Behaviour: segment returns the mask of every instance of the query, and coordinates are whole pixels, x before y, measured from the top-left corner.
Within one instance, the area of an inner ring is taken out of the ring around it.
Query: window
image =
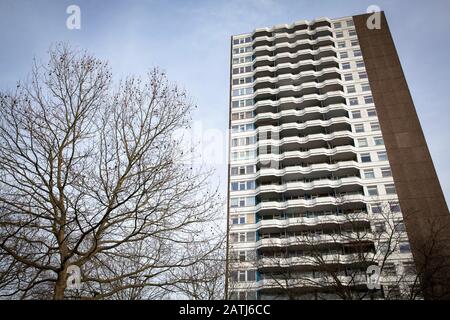
[[[253,92],[253,88],[251,87],[247,88],[242,88],[233,90],[232,95],[234,96],[238,96],[252,94]]]
[[[232,182],[231,185],[231,190],[234,191],[238,191],[253,190],[255,187],[255,182],[253,181],[242,181],[238,182]]]
[[[357,140],[358,142],[358,146],[361,147],[367,147],[368,145],[367,139],[365,138],[361,138]]]
[[[338,31],[337,33],[336,31],[336,38],[342,38],[344,36],[342,31]]]
[[[377,116],[377,114],[376,109],[368,109],[367,111],[368,117],[373,117]]]
[[[244,224],[246,223],[245,220],[246,222],[245,216],[237,217],[239,216],[235,216],[231,218],[231,223],[234,225],[240,224]]]
[[[233,54],[238,54],[245,53],[253,51],[253,50],[252,46],[249,46],[245,47],[236,48],[233,50]]]
[[[371,96],[366,96],[365,95],[364,100],[366,104],[370,104],[373,103],[373,97]]]
[[[338,43],[338,48],[345,48],[346,46],[346,42],[345,41],[341,41],[339,42]]]
[[[256,272],[254,270],[250,270],[248,271],[247,272],[247,280],[248,282],[253,281],[255,281],[256,277]]]
[[[364,129],[364,125],[362,124],[355,124],[355,132],[357,133],[361,133],[365,131]]]
[[[358,40],[351,40],[351,45],[352,47],[357,46],[359,45]]]
[[[379,151],[381,152],[377,152],[379,162],[380,161],[386,161],[388,160],[387,155],[388,154],[384,151]]]
[[[234,74],[247,73],[252,71],[252,66],[248,66],[244,67],[234,68],[232,72]]]
[[[246,260],[246,251],[239,251],[239,261],[241,262],[245,262]]]
[[[244,38],[234,39],[233,42],[234,45],[242,44],[250,42],[252,42],[252,37],[248,37]]]
[[[250,251],[246,251],[246,257],[247,261],[252,261],[256,259],[256,252],[251,250]]]
[[[356,91],[355,86],[353,85],[349,86],[347,86],[347,93],[355,93]]]
[[[392,173],[390,168],[388,167],[384,167],[386,168],[381,168],[382,177],[386,178],[387,177],[392,177]]]
[[[247,100],[242,100],[232,101],[232,108],[237,108],[251,106],[253,105],[253,99],[245,99]]]
[[[371,158],[370,153],[364,153],[360,155],[361,159],[362,164],[363,163],[366,163],[371,162]]]
[[[342,28],[342,23],[340,22],[336,22],[332,25],[335,26],[333,27],[337,29]]]
[[[378,214],[382,213],[382,208],[380,204],[375,204],[371,205],[371,210],[373,214]]]
[[[405,225],[403,221],[395,221],[394,224],[395,224],[394,226],[394,230],[398,232],[405,232],[406,230]]]
[[[243,197],[241,198],[231,198],[230,202],[231,204],[231,208],[243,207],[250,206],[254,206],[255,204],[255,198],[253,197]]]
[[[353,111],[352,114],[352,118],[355,119],[361,118],[361,111],[357,110],[358,111]]]
[[[411,251],[410,244],[406,242],[403,242],[399,244],[399,247],[400,253],[410,253]]]
[[[255,240],[255,232],[247,232],[247,242],[254,242]]]
[[[347,81],[352,81],[353,79],[353,75],[351,74],[345,74],[344,76],[344,80]]]
[[[231,174],[232,176],[241,175],[251,174],[255,172],[255,168],[254,165],[247,165],[249,166],[236,167],[232,167],[231,170]]]
[[[402,210],[400,210],[400,205],[397,203],[391,203],[390,206],[390,211],[393,213],[398,213]]]
[[[248,151],[232,152],[231,156],[231,160],[233,161],[242,160],[252,160],[256,158],[257,157],[257,153],[256,150],[246,150]]]
[[[406,262],[404,262],[402,263],[403,267],[403,270],[405,274],[410,274],[408,275],[415,274],[416,274],[416,270],[414,262],[410,261]]]
[[[255,114],[254,113],[253,111],[249,111],[247,112],[243,113],[245,114],[241,113],[240,114],[240,119],[244,119],[253,118]]]
[[[346,62],[348,63],[343,63],[342,65],[342,69],[345,70],[350,69],[351,68],[350,63]]]
[[[396,192],[395,185],[393,184],[388,184],[384,186],[386,194],[390,195],[395,194],[396,194]]]
[[[252,83],[253,81],[253,77],[246,77],[242,78],[239,78],[233,79],[233,85],[238,85]]]
[[[375,145],[380,146],[380,145],[384,145],[384,139],[381,137],[374,137],[374,141]]]
[[[367,79],[368,77],[367,73],[365,72],[359,72],[358,75],[360,79]]]
[[[363,171],[364,173],[364,178],[367,179],[374,179],[375,177],[374,170],[372,169],[367,169]]]
[[[238,58],[234,58],[233,60],[233,64],[237,64],[246,63],[252,62],[253,58],[251,55],[247,56]]]
[[[378,251],[384,254],[388,252],[390,246],[388,242],[379,242],[378,245]]]
[[[357,68],[361,68],[365,67],[365,65],[363,61],[361,60],[356,62],[356,66]]]
[[[367,186],[367,191],[369,196],[377,196],[379,195],[377,186]]]
[[[340,57],[341,59],[345,59],[348,58],[348,53],[346,52],[340,52]]]
[[[378,131],[380,130],[380,126],[378,122],[371,122],[370,124],[372,132],[373,131]]]
[[[362,56],[362,54],[361,50],[354,50],[353,53],[354,57],[358,57]]]
[[[396,267],[394,263],[392,263],[386,262],[384,266],[382,271],[384,276],[395,276],[397,274],[396,269]]]
[[[349,37],[350,36],[356,36],[357,34],[355,29],[352,29],[348,30]]]
[[[246,300],[257,300],[257,296],[256,291],[249,291],[247,292],[247,296]]]
[[[349,101],[350,106],[358,105],[359,103],[359,99],[356,97],[352,98],[350,98]]]
[[[354,26],[354,24],[353,20],[347,20],[346,23],[348,27]]]
[[[370,91],[370,85],[367,83],[364,84],[363,85],[362,83],[361,88],[363,92]]]
[[[386,226],[384,222],[378,222],[374,224],[374,231],[377,233],[381,233],[386,231]]]
[[[256,136],[252,136],[252,137],[236,138],[232,139],[232,147],[242,146],[246,146],[251,145],[256,143]]]

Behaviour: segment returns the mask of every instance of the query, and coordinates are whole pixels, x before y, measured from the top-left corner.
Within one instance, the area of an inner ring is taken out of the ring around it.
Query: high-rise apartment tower
[[[228,213],[227,295],[232,299],[309,299],[438,298],[449,297],[449,213],[384,14],[384,12],[336,19],[323,18],[257,29],[251,33],[231,36],[230,96],[230,121]]]

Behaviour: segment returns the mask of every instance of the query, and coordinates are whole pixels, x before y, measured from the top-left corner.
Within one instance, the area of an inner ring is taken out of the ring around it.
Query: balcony
[[[265,163],[280,162],[282,166],[287,166],[294,165],[302,160],[307,160],[312,163],[321,163],[329,161],[331,157],[337,161],[356,160],[356,157],[358,149],[350,145],[343,146],[338,146],[330,149],[326,148],[311,149],[307,151],[287,151],[283,153],[279,154],[275,154],[268,150],[266,154],[258,153],[258,163]]]
[[[278,25],[268,28],[259,28],[254,30],[253,35],[253,39],[263,36],[272,36],[273,33],[282,33],[286,32],[291,33],[301,30],[305,30],[309,29],[314,30],[325,26],[330,27],[331,25],[331,20],[327,18],[321,18],[309,22],[305,20],[295,22],[292,24],[284,24]]]
[[[341,161],[333,164],[325,163],[312,164],[307,166],[295,165],[282,168],[273,167],[269,168],[264,167],[259,169],[256,173],[255,179],[262,185],[266,184],[277,183],[283,180],[288,181],[309,179],[313,180],[320,179],[332,176],[336,177],[355,176],[359,176],[360,172],[360,164],[355,161]]]
[[[266,99],[280,98],[294,96],[300,96],[314,94],[324,94],[329,92],[338,91],[343,91],[343,82],[339,79],[332,79],[319,83],[314,81],[308,82],[298,85],[285,85],[274,89],[266,88],[259,89],[254,92],[254,97],[255,101]]]
[[[331,67],[329,68],[324,68],[320,71],[310,70],[302,71],[296,74],[290,73],[286,73],[274,76],[259,77],[253,81],[255,90],[267,88],[275,88],[279,86],[288,85],[298,85],[307,82],[313,81],[322,82],[327,80],[336,79],[341,79],[341,75],[339,67]]]
[[[263,132],[280,133],[285,132],[283,137],[292,136],[299,136],[299,132],[303,132],[304,137],[305,136],[318,133],[323,133],[324,131],[320,129],[319,132],[312,130],[306,130],[309,128],[318,127],[331,129],[333,125],[335,130],[329,131],[328,134],[333,133],[339,131],[346,131],[350,128],[352,122],[348,117],[344,116],[340,116],[325,120],[315,119],[302,122],[289,122],[283,123],[279,125],[267,125],[259,126],[256,130],[259,137]]]
[[[317,207],[317,209],[330,207],[334,207],[341,204],[349,202],[356,202],[365,203],[369,201],[370,199],[359,192],[355,193],[350,193],[333,196],[329,195],[325,196],[320,196],[318,197],[314,196],[310,198],[300,197],[289,200],[281,201],[271,201],[269,200],[260,202],[255,206],[256,212],[265,211],[273,212],[274,211],[285,211],[291,208],[310,208]]]
[[[313,267],[318,265],[322,265],[326,264],[331,265],[339,265],[346,266],[344,265],[367,264],[371,264],[375,258],[375,254],[370,252],[366,252],[363,257],[357,254],[323,254],[318,257],[310,256],[305,255],[300,257],[278,258],[271,257],[269,258],[262,258],[257,261],[259,271],[262,269],[285,268],[291,268],[297,266]]]
[[[316,60],[327,57],[337,57],[338,50],[332,45],[322,46],[315,50],[311,49],[306,49],[300,50],[294,53],[286,52],[279,53],[275,55],[262,55],[256,57],[253,61],[253,65],[256,69],[257,67],[270,66],[274,66],[274,64],[291,63],[297,63],[303,60]]]
[[[318,234],[311,236],[295,236],[283,238],[269,238],[261,239],[256,242],[256,249],[281,248],[291,247],[294,248],[307,248],[313,246],[332,244],[339,244],[368,243],[375,242],[376,238],[371,232],[345,232],[347,233],[342,232],[341,234]]]
[[[363,183],[360,177],[345,177],[344,178],[332,180],[330,179],[317,179],[310,182],[297,181],[289,182],[281,185],[271,184],[266,185],[262,185],[256,188],[256,191],[260,193],[284,193],[289,191],[298,190],[310,191],[315,189],[324,188],[339,188],[344,186],[353,185],[358,185],[362,187]]]
[[[262,66],[258,67],[253,70],[253,75],[254,79],[261,77],[272,77],[285,74],[296,74],[307,71],[319,71],[323,70],[327,68],[338,68],[340,59],[335,57],[326,57],[315,60],[310,59],[308,60],[303,60],[296,63],[292,63],[288,62],[279,64],[275,66]]]
[[[298,122],[299,121],[307,121],[323,119],[327,119],[339,117],[347,117],[350,109],[347,105],[343,104],[336,104],[334,105],[330,105],[326,107],[316,106],[307,107],[307,108],[299,110],[293,109],[288,110],[284,110],[280,112],[271,112],[261,113],[257,114],[254,118],[256,127],[262,127],[260,126],[270,125],[277,126],[281,124]]]
[[[353,145],[354,134],[350,129],[348,130],[337,131],[329,134],[323,133],[319,133],[302,136],[286,136],[280,139],[275,137],[270,138],[264,137],[260,134],[257,138],[261,139],[257,142],[257,148],[268,147],[277,147],[281,153],[290,151],[307,150],[325,148],[332,148],[340,146]]]
[[[327,287],[332,287],[337,285],[337,281],[329,276],[327,277],[316,277],[318,278],[304,276],[298,279],[286,279],[282,277],[280,283],[280,279],[270,279],[270,278],[258,281],[256,288],[259,290],[264,290],[265,293],[274,289],[277,290],[283,290],[279,283],[282,284],[284,288],[295,289],[323,289]],[[360,275],[355,277],[349,276],[338,276],[339,283],[345,286],[360,287],[367,288],[367,277],[364,275]]]
[[[259,101],[254,104],[254,109],[257,114],[261,113],[277,111],[277,112],[286,110],[297,109],[304,109],[310,107],[319,105],[325,107],[335,104],[346,104],[346,94],[342,91],[335,91],[322,94],[315,94],[305,95],[301,97],[284,97],[279,99],[271,100],[265,100]]]
[[[284,219],[264,219],[257,222],[256,226],[259,231],[263,233],[277,232],[288,229],[292,231],[297,230],[305,230],[309,228],[319,226],[323,228],[326,228],[338,225],[344,225],[360,223],[365,223],[367,226],[371,221],[368,216],[367,211],[360,210],[358,211],[351,211],[354,213],[338,214],[334,213],[329,215],[323,215],[311,217],[299,217]]]
[[[254,37],[253,46],[256,47],[266,45],[272,45],[275,43],[292,43],[300,40],[311,39],[323,36],[332,36],[333,29],[329,26],[322,26],[312,30],[308,28],[303,27],[302,29],[294,30],[285,29],[281,31],[274,33],[268,33]]]

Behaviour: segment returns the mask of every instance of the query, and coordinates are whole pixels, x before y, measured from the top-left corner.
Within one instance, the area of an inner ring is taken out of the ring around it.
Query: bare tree
[[[200,262],[183,269],[179,268],[174,270],[174,277],[178,280],[174,287],[177,297],[181,299],[198,300],[220,300],[225,299],[225,279],[226,257],[226,235],[223,231],[223,227],[215,229],[215,234],[220,235],[221,241],[221,246],[217,248],[214,252]],[[196,250],[204,250],[203,248],[199,248]]]
[[[17,86],[15,91],[0,94],[0,297],[31,299],[37,298],[60,299],[67,297],[83,299],[134,299],[166,297],[180,283],[177,275],[194,266],[201,266],[215,255],[222,242],[202,232],[206,225],[217,218],[221,202],[216,189],[211,187],[209,181],[211,171],[195,167],[185,160],[188,152],[180,148],[180,140],[173,134],[176,130],[189,128],[193,105],[186,93],[168,81],[166,75],[157,69],[150,71],[144,80],[132,76],[113,89],[111,72],[107,64],[83,52],[75,51],[64,45],[58,45],[50,50],[50,59],[46,65],[35,62],[30,78]],[[80,266],[82,273],[82,288],[77,291],[67,289],[67,270],[70,265]]]
[[[449,261],[450,249],[450,221],[449,216],[444,216],[428,215],[427,218],[421,218],[421,235],[413,238],[411,242],[415,263],[415,272],[410,272],[403,276],[407,279],[400,278],[400,286],[405,282],[410,285],[407,298],[414,300],[417,296],[432,300],[450,299],[450,265]],[[413,210],[410,216],[405,216],[405,220],[410,218],[412,219],[424,213]]]
[[[345,209],[348,201],[344,198],[338,199],[336,213],[332,214],[331,221],[340,221],[327,223],[336,227],[329,229],[305,231],[300,234],[285,233],[278,236],[302,247],[301,253],[292,253],[286,246],[283,250],[267,251],[257,260],[255,267],[263,273],[263,278],[268,280],[272,285],[271,291],[276,297],[288,299],[303,299],[308,296],[312,299],[326,299],[333,298],[346,300],[383,298],[388,299],[422,299],[420,279],[420,273],[414,270],[398,274],[392,274],[392,261],[399,260],[398,249],[401,242],[407,240],[402,217],[397,210],[398,205],[393,202],[376,203],[377,213],[370,216],[366,211],[354,211]],[[366,270],[370,265],[379,266],[381,275],[382,290],[369,290],[367,286],[367,277]]]

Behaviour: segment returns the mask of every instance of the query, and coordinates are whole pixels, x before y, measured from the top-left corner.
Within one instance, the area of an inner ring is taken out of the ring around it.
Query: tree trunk
[[[53,299],[56,300],[63,300],[64,298],[64,293],[66,286],[66,269],[59,271],[57,279],[55,283]]]

